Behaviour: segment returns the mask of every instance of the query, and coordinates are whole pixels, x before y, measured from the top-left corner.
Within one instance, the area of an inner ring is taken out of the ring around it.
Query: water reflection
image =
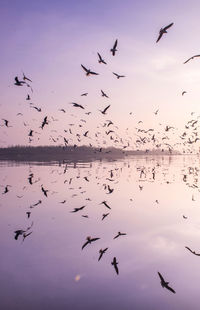
[[[0,162],[0,188],[1,192],[0,211],[1,278],[3,284],[0,291],[1,309],[107,309],[194,309],[198,309],[198,284],[200,275],[198,255],[193,255],[200,253],[199,241],[200,233],[199,200],[199,158],[195,156],[185,157],[180,156],[146,157],[138,156],[121,161],[69,163],[60,164],[55,162],[43,165],[35,163],[24,164],[9,162]],[[172,294],[166,287],[162,288],[158,271],[176,294]]]

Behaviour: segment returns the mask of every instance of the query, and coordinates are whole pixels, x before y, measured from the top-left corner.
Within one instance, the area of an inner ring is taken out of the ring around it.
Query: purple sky
[[[23,1],[0,1],[1,18],[0,22],[1,42],[1,80],[0,84],[1,100],[1,117],[10,120],[11,128],[0,127],[0,145],[4,146],[12,144],[28,144],[28,130],[40,131],[39,127],[44,116],[58,118],[59,122],[51,123],[44,133],[34,138],[33,144],[50,144],[49,138],[52,130],[58,130],[58,134],[63,135],[63,128],[68,129],[68,123],[78,123],[81,118],[87,119],[83,112],[69,105],[70,102],[77,102],[85,106],[85,111],[92,111],[83,130],[96,131],[97,124],[103,123],[105,119],[112,119],[119,128],[119,135],[124,136],[124,130],[128,126],[131,132],[141,118],[146,128],[150,126],[159,128],[159,123],[166,124],[173,124],[178,128],[182,127],[189,118],[192,111],[200,114],[199,101],[200,62],[198,58],[185,65],[182,64],[187,58],[200,52],[199,35],[200,24],[199,17],[200,5],[198,1],[100,1],[39,1],[29,2]],[[34,90],[33,94],[25,87],[18,87],[14,85],[14,76],[22,77],[22,71],[33,80],[32,86]],[[163,38],[156,44],[159,29],[167,25],[174,21],[173,26]],[[84,65],[99,73],[99,76],[86,78],[80,64]],[[28,92],[31,96],[31,101],[36,106],[42,108],[42,114],[30,108],[26,98]],[[118,52],[114,58],[109,51],[116,39],[118,39]],[[108,115],[104,118],[98,110],[105,108],[107,104],[111,104]],[[97,51],[101,54],[108,64],[98,64],[97,57]],[[123,74],[127,77],[119,81],[113,76],[112,72]],[[110,99],[102,98],[100,92],[101,88],[109,95]],[[159,114],[156,121],[153,112],[159,108]],[[79,95],[84,92],[90,93],[84,98]],[[65,114],[59,111],[62,107],[66,110]],[[187,91],[186,95],[180,96],[183,90]],[[20,111],[24,116],[15,116]],[[22,122],[28,123],[26,128]],[[133,111],[133,116],[128,115]],[[95,144],[91,136],[91,142]],[[4,125],[1,119],[0,124]]]

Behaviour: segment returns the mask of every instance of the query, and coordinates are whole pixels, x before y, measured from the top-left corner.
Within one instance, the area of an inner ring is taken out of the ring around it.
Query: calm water
[[[55,163],[49,164],[20,164],[0,161],[0,262],[1,285],[0,296],[0,308],[7,310],[40,309],[44,310],[81,309],[113,309],[117,310],[142,309],[199,309],[200,257],[194,255],[185,248],[185,245],[200,254],[200,203],[199,180],[199,157],[142,157],[138,156],[124,161],[82,163],[78,164],[59,165]],[[176,295],[161,286],[158,271],[176,292]],[[81,249],[88,236],[101,238]],[[119,276],[111,263],[115,256],[118,262]],[[22,233],[15,241],[16,230],[25,230],[25,239]],[[99,250],[109,247],[99,262]],[[113,240],[119,231],[128,234]],[[106,201],[111,209],[107,208],[101,201]],[[85,206],[82,210],[75,212],[70,211]],[[47,190],[47,198],[40,188]],[[108,214],[103,221],[102,214]]]

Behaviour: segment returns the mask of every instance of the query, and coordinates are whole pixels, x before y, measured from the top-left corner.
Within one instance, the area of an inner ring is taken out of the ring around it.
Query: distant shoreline
[[[23,161],[36,161],[40,162],[61,161],[65,162],[70,161],[80,161],[107,160],[115,160],[124,158],[128,156],[144,155],[146,156],[151,155],[155,156],[156,155],[161,156],[165,155],[181,155],[180,153],[174,152],[171,154],[167,151],[163,152],[160,150],[144,151],[140,150],[136,150],[132,151],[114,148],[110,147],[106,148],[100,148],[84,146],[65,146],[67,147],[59,146],[11,146],[13,147],[0,148],[0,160]]]

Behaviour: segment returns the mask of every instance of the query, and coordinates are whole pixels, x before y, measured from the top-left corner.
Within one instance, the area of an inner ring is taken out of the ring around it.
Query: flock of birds
[[[180,145],[187,148],[182,152],[192,152],[191,147],[200,139],[198,136],[198,128],[199,116],[194,117],[195,112],[191,112],[192,117],[185,125],[184,131],[179,136],[182,141],[181,143],[169,143],[170,138],[168,134],[170,132],[174,133],[178,129],[173,126],[160,124],[164,129],[156,133],[153,128],[141,128],[142,121],[138,121],[138,125],[136,128],[136,138],[133,144],[135,149],[140,149],[145,148],[147,153],[150,149],[145,146],[150,144],[155,148],[163,151],[168,150],[170,154]],[[120,145],[123,151],[131,146],[132,138],[127,127],[127,137],[122,139],[118,133],[118,126],[115,126],[113,119],[108,120],[104,120],[102,124],[99,125],[104,132],[116,146]],[[89,144],[92,148],[92,144],[90,143],[89,130],[79,133],[76,131],[73,133],[71,128],[76,124],[69,124],[69,128],[64,130],[64,134],[74,135],[78,142],[82,143],[81,137],[89,139]],[[32,80],[23,73],[22,80],[16,75],[14,85],[18,87],[28,87],[33,93]],[[23,241],[32,234],[33,221],[26,229],[18,229],[14,231],[14,239],[18,240],[21,235]],[[114,188],[110,185],[115,180],[114,176],[117,170],[110,170],[110,174],[106,179],[109,184],[105,183],[104,182],[103,187],[107,194],[113,194]],[[52,122],[59,121],[46,115],[43,118],[38,129],[44,130],[44,128]],[[63,146],[66,147],[70,142],[71,139],[61,134],[56,138],[51,135],[50,139],[57,144],[60,138],[63,140]],[[169,282],[166,281],[160,272],[157,273],[160,279],[161,286],[175,294],[175,290],[169,286]],[[94,237],[88,236],[82,246],[82,250],[100,239],[99,237]],[[80,65],[87,77],[88,76],[95,76],[99,74],[82,64]],[[172,27],[174,23],[171,23],[165,27],[160,29],[159,35],[156,42],[159,42],[168,29]],[[114,256],[111,263],[117,275],[119,275],[119,271],[117,258]],[[30,144],[33,140],[33,136],[39,134],[35,129],[30,128],[28,134]],[[117,54],[118,40],[116,40],[110,51],[113,57]],[[31,172],[28,177],[28,181],[30,185],[36,184],[39,180],[34,181],[34,174]],[[99,254],[98,261],[100,261],[106,253],[109,247],[99,250]],[[85,109],[84,105],[74,102],[69,103],[74,107],[84,111]],[[40,184],[41,191],[47,199],[49,190],[42,184]],[[97,53],[98,57],[98,63],[101,64],[107,65],[107,63],[103,58],[100,53]],[[105,116],[112,104],[108,104],[104,109],[100,110],[101,114]],[[83,117],[84,113],[80,119],[79,128],[82,128],[87,122]],[[5,124],[1,125],[8,128],[11,127],[9,119],[2,119]],[[72,214],[86,209],[84,205],[71,211]],[[116,239],[127,234],[119,231],[112,239]],[[42,109],[30,103],[30,107],[40,113],[41,113]],[[95,132],[95,136],[97,143],[99,142],[98,138],[102,133],[97,125],[99,131]],[[111,208],[108,202],[105,200],[101,202],[110,212]],[[125,76],[115,72],[112,72],[117,79],[125,78]],[[109,97],[105,91],[101,89],[100,93],[102,97],[109,99]],[[140,178],[147,175],[144,168],[140,168]],[[29,207],[32,209],[42,203],[42,200],[38,201]],[[10,186],[6,185],[2,194],[8,194]],[[184,64],[197,57],[200,57],[200,55],[194,55],[185,61]],[[195,255],[200,256],[199,254],[187,247],[185,248]],[[102,217],[102,221],[110,214],[108,213],[103,213]],[[155,171],[156,167],[151,171],[153,179],[155,179]],[[86,92],[81,94],[82,98],[88,96],[88,92]],[[31,101],[31,95],[27,94],[26,100]],[[28,218],[31,218],[31,211],[26,212]],[[88,176],[84,176],[84,181],[89,182]],[[70,185],[73,179],[69,180],[64,182]],[[66,113],[65,109],[61,108],[60,112]],[[157,117],[159,110],[159,108],[154,113]],[[183,181],[186,182],[187,178],[185,174]],[[88,111],[84,115],[89,115],[92,113]],[[186,92],[187,91],[182,91],[182,97]],[[143,186],[139,185],[139,189],[142,190]],[[22,116],[22,113],[18,112],[18,116]],[[87,219],[88,215],[81,215]],[[98,151],[102,152],[102,146]],[[60,203],[66,203],[66,199]],[[77,142],[73,145],[77,147]],[[64,173],[67,171],[67,165],[66,167]],[[183,216],[185,220],[188,217]],[[129,115],[133,115],[131,111]],[[25,122],[23,126],[27,126]],[[159,203],[157,199],[155,203]]]

